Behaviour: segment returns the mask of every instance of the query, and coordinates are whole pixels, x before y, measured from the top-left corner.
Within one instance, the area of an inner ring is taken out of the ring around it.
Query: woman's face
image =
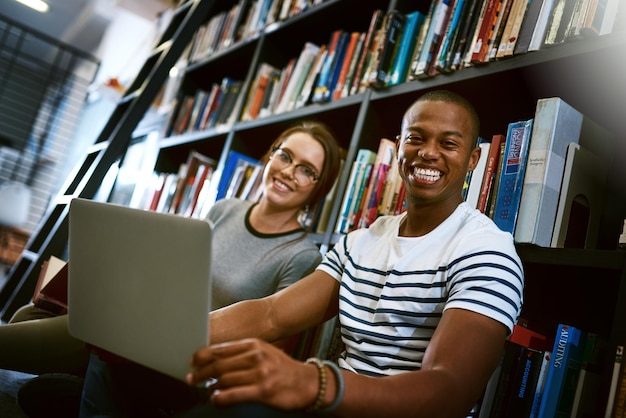
[[[302,208],[308,203],[311,196],[316,187],[317,179],[323,167],[325,155],[322,145],[309,134],[301,132],[296,132],[286,138],[272,154],[265,168],[263,180],[264,188],[264,197],[272,203],[285,209]]]

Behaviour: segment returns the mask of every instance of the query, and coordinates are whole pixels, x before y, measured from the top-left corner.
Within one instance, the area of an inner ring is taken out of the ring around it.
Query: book
[[[514,0],[506,24],[501,40],[496,53],[496,59],[500,59],[505,57],[509,57],[513,55],[516,46],[519,39],[519,35],[525,18],[527,9],[529,4],[532,0]]]
[[[193,150],[188,153],[187,160],[181,166],[179,170],[179,183],[174,194],[171,206],[169,210],[172,213],[184,213],[186,209],[186,205],[190,204],[191,200],[185,197],[195,196],[195,188],[199,187],[195,180],[198,176],[198,171],[200,167],[205,166],[211,167],[211,171],[217,165],[215,160],[199,152]]]
[[[401,186],[403,182],[399,172],[398,165],[399,164],[397,158],[393,158],[385,180],[382,197],[379,203],[378,210],[379,215],[393,215],[396,207],[396,201],[400,193]]]
[[[183,201],[183,208],[180,212],[185,216],[192,217],[196,210],[202,192],[205,185],[210,184],[212,174],[215,167],[213,165],[205,164],[200,164],[192,186],[188,192],[188,198]]]
[[[438,2],[436,1],[431,1],[430,5],[416,38],[413,57],[412,56],[409,72],[409,80],[413,80],[418,79],[417,70],[422,52],[430,31],[430,29],[433,18]]]
[[[164,213],[169,212],[170,207],[176,190],[176,186],[178,181],[178,173],[167,173],[164,182],[160,196],[159,200],[156,206],[155,211]]]
[[[209,96],[200,116],[199,119],[198,131],[206,130],[209,126],[209,122],[213,112],[217,109],[218,98],[221,93],[220,89],[220,85],[217,83],[212,83],[210,91]]]
[[[412,57],[416,46],[415,41],[421,26],[425,19],[425,15],[419,11],[414,11],[406,15],[402,36],[398,47],[398,51],[393,64],[390,74],[388,85],[394,85],[404,83],[407,79]]]
[[[529,414],[529,418],[537,418],[545,385],[546,378],[549,367],[552,352],[548,350],[549,351],[544,351],[540,370],[538,376],[530,412]]]
[[[327,48],[328,51],[321,69],[317,83],[313,91],[313,95],[311,101],[314,103],[323,103],[330,100],[332,92],[332,78],[334,74],[337,63],[340,59],[342,46],[346,39],[347,33],[341,30],[337,30],[332,32]]]
[[[483,138],[480,138],[478,146],[481,150],[481,154],[477,164],[472,173],[467,193],[466,202],[473,208],[477,208],[480,193],[484,180],[484,176],[491,146],[491,142],[487,141]]]
[[[239,152],[231,149],[228,154],[219,178],[217,189],[216,201],[224,198],[228,190],[228,187],[235,170],[245,162],[253,164],[259,164],[258,160],[245,154]]]
[[[258,118],[266,117],[274,113],[274,107],[281,89],[281,84],[283,81],[284,73],[284,69],[277,69],[276,71],[272,71],[270,74],[269,82],[264,94],[258,116]]]
[[[509,19],[514,0],[503,0],[500,6],[500,9],[489,42],[487,54],[485,60],[488,61],[492,61],[496,59],[497,52],[501,43],[503,43],[503,38],[507,23]]]
[[[535,24],[527,47],[526,48],[526,52],[535,51],[541,49],[548,27],[548,26],[556,0],[543,0]],[[533,0],[537,2],[541,0]]]
[[[379,89],[387,86],[390,80],[391,70],[401,39],[404,24],[406,18],[404,14],[396,10],[391,10],[386,14],[377,47],[377,52],[374,57],[369,75],[368,86]]]
[[[565,40],[566,32],[577,2],[577,0],[556,0],[551,15],[543,42],[542,47],[549,47],[563,43]]]
[[[217,126],[230,126],[235,120],[239,119],[239,114],[242,97],[241,90],[243,86],[243,81],[239,80],[234,80],[227,88],[227,94],[222,108],[218,109],[218,116],[216,122]]]
[[[544,335],[520,325],[516,324],[512,333],[506,342],[503,355],[502,369],[490,412],[491,417],[523,418],[529,416],[532,404],[545,350],[550,349],[548,338]]]
[[[320,48],[319,46],[310,42],[306,42],[297,59],[292,73],[284,93],[275,110],[276,115],[277,114],[283,113],[294,109],[297,100],[308,75],[312,68],[316,57],[318,55]]]
[[[373,11],[369,26],[364,39],[362,53],[357,64],[350,89],[350,95],[359,94],[365,86],[365,77],[371,56],[376,45],[376,36],[381,25],[384,14],[380,8]]]
[[[608,340],[597,333],[592,332],[588,332],[582,359],[580,371],[577,384],[572,403],[570,418],[582,418],[592,416],[600,409],[599,401],[599,393],[601,382],[602,372],[608,352]]]
[[[449,22],[443,35],[442,41],[435,57],[434,66],[434,71],[439,72],[449,72],[451,63],[453,58],[453,52],[456,47],[459,37],[461,24],[462,20],[466,18],[466,15],[469,9],[469,1],[463,0],[457,0],[454,5]]]
[[[475,63],[479,63],[486,62],[487,60],[489,49],[489,40],[492,34],[497,21],[500,8],[502,4],[502,0],[484,0],[487,1],[481,24],[477,29],[477,35],[470,58],[470,62]]]
[[[434,8],[432,14],[424,40],[419,52],[418,62],[414,62],[412,72],[412,78],[416,79],[427,77],[433,56],[439,42],[441,34],[445,27],[451,5],[452,0],[437,0]]]
[[[460,25],[459,30],[458,40],[452,52],[451,61],[446,65],[446,70],[451,71],[457,70],[463,66],[462,62],[466,54],[466,50],[471,43],[471,38],[473,34],[480,15],[481,7],[482,2],[473,1],[469,1],[467,5],[467,9]]]
[[[504,147],[506,137],[501,134],[494,134],[492,137],[486,163],[485,170],[476,208],[483,213],[486,213],[487,205],[488,201],[493,189],[495,177],[500,160],[501,148]]]
[[[515,241],[521,243],[531,243],[546,247],[550,246],[554,226],[561,187],[568,144],[579,140],[583,119],[583,115],[563,100],[557,97],[538,99],[535,113],[524,178],[517,223],[515,231]]]
[[[513,49],[513,55],[523,54],[527,52],[541,12],[544,6],[544,2],[548,0],[529,0],[526,12],[522,21],[514,48]]]
[[[318,52],[312,64],[309,72],[296,100],[294,107],[296,109],[300,108],[310,103],[313,90],[315,83],[317,80],[327,53],[327,45],[323,43],[319,48]]]
[[[348,233],[349,221],[358,198],[358,194],[364,189],[360,187],[365,175],[365,166],[374,164],[376,153],[366,148],[362,148],[357,151],[356,157],[352,165],[341,206],[335,230],[336,233]]]
[[[595,36],[604,35],[612,32],[614,27],[619,10],[619,0],[597,0],[595,6],[590,14],[590,19],[586,19],[580,30],[582,35],[591,36]]]
[[[511,363],[507,381],[503,382],[507,386],[503,386],[504,392],[501,400],[495,399],[499,403],[497,412],[492,409],[492,416],[500,416],[510,418],[526,418],[530,413],[537,383],[543,360],[544,351],[538,350],[509,342],[508,344],[511,358]]]
[[[385,181],[388,172],[395,154],[395,142],[386,138],[381,138],[378,149],[375,162],[372,168],[371,176],[364,196],[363,196],[361,212],[358,221],[357,228],[366,228],[378,217],[378,206],[383,194]]]
[[[552,350],[552,355],[547,373],[543,395],[538,414],[539,418],[552,418],[558,416],[569,416],[580,370],[586,337],[586,333],[578,328],[561,322],[558,326]]]
[[[500,181],[504,157],[504,153],[506,144],[506,135],[504,140],[500,147],[500,151],[499,162],[494,177],[492,189],[491,193],[488,197],[487,206],[484,213],[493,219],[495,212],[495,204],[497,200],[497,196],[500,185]]]
[[[623,359],[624,349],[624,345],[619,344],[616,348],[609,390],[605,411],[604,418],[613,418],[614,406],[615,400],[618,387],[620,384],[620,376],[624,374],[622,365]]]
[[[550,340],[544,335],[519,324],[515,324],[511,334],[505,343],[499,363],[489,380],[480,403],[479,418],[519,416],[527,416],[534,394],[534,390],[542,361],[542,357],[545,349],[550,347]]]
[[[272,97],[270,99],[270,103],[268,104],[268,108],[271,109],[271,114],[276,114],[276,109],[281,100],[284,95],[289,82],[296,64],[297,59],[295,58],[291,58],[282,70],[279,80],[272,93]]]
[[[565,31],[565,37],[564,41],[571,41],[579,39],[581,37],[580,30],[584,22],[586,10],[590,2],[589,0],[577,0],[574,6],[573,12],[567,27]]]
[[[337,191],[337,185],[340,177],[336,177],[330,190],[329,190],[320,206],[319,210],[319,214],[315,220],[316,221],[315,228],[311,228],[317,233],[321,234],[325,233],[328,227],[329,220],[331,216],[331,212],[333,208],[336,197]],[[340,173],[342,170],[345,162],[344,159],[341,160]]]
[[[497,226],[504,231],[514,234],[518,213],[519,206],[527,160],[533,122],[533,118],[525,121],[512,122],[508,124],[504,155],[495,205],[493,219]]]
[[[613,408],[612,413],[612,417],[618,418],[626,416],[626,373],[623,362],[622,364],[618,378],[617,386],[615,391]]]
[[[351,95],[352,88],[357,71],[357,67],[361,61],[361,57],[367,52],[364,49],[366,34],[360,32],[350,64],[348,68],[346,76],[340,95],[341,98]]]
[[[240,193],[244,188],[247,181],[251,174],[254,170],[254,165],[260,165],[260,163],[255,163],[247,160],[239,159],[235,168],[230,178],[226,192],[224,197],[225,199],[236,198],[240,198]]]
[[[277,70],[277,68],[265,62],[259,64],[258,69],[248,96],[241,120],[244,121],[253,120],[257,118],[262,105],[263,98],[268,87],[269,86],[271,74]]]
[[[343,58],[340,69],[339,75],[336,82],[331,96],[333,100],[337,100],[341,98],[348,74],[348,71],[351,65],[356,48],[360,38],[361,34],[360,32],[351,32],[349,35],[348,43],[346,47],[346,51]]]
[[[35,288],[32,299],[33,304],[37,307],[59,315],[66,314],[68,306],[67,302],[68,280],[68,266],[67,262],[51,255],[50,258],[42,263],[42,265]]]

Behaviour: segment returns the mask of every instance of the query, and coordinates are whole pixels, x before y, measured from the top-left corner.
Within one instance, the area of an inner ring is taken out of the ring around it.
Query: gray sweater
[[[302,229],[280,234],[263,234],[254,230],[248,221],[253,202],[237,199],[225,199],[215,203],[206,218],[213,224],[212,267],[212,309],[216,309],[241,300],[261,298],[288,286],[314,270],[321,260],[320,250],[311,239],[302,235],[306,232]]]

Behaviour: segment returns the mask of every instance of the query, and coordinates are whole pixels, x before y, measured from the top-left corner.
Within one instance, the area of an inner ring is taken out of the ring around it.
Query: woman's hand
[[[212,391],[211,400],[217,405],[228,405],[245,402],[256,402],[266,404],[281,409],[288,410],[303,409],[313,404],[317,394],[319,382],[318,372],[315,365],[302,363],[293,359],[272,344],[256,339],[247,339],[204,347],[195,353],[192,360],[193,371],[187,377],[187,384],[195,385],[216,379],[208,388]]]

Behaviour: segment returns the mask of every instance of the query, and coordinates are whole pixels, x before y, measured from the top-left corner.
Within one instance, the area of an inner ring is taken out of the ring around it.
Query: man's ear
[[[475,147],[471,152],[468,166],[468,170],[474,170],[480,158],[482,149],[481,147]]]

